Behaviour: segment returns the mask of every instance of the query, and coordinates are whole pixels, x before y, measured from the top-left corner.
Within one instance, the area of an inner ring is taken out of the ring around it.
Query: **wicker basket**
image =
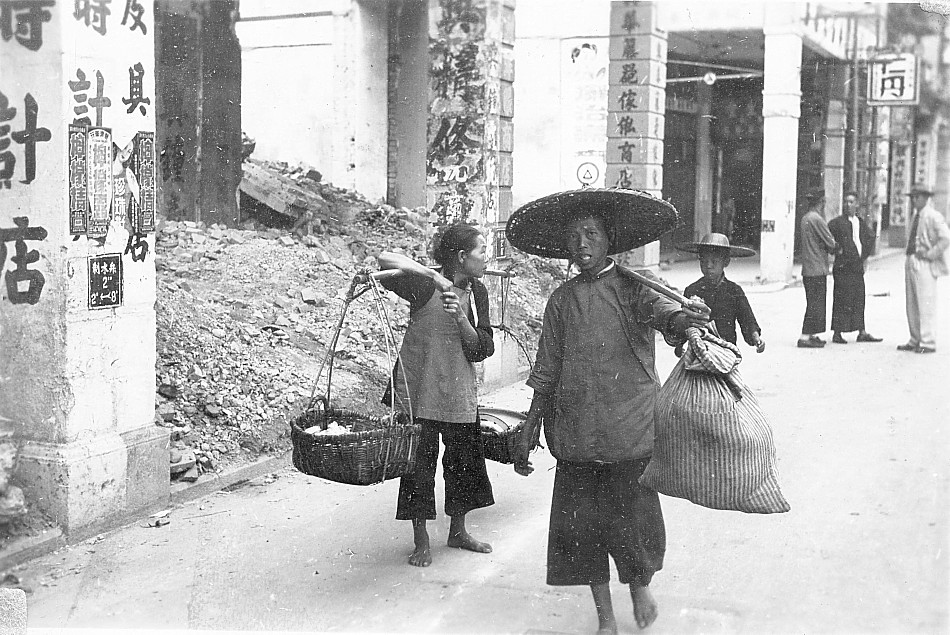
[[[415,456],[422,425],[411,423],[407,415],[400,413],[380,419],[368,417],[355,412],[342,409],[309,409],[291,422],[294,467],[303,473],[341,483],[357,485],[370,485],[411,473],[415,466]],[[331,420],[350,428],[353,432],[331,435],[307,434],[306,429],[318,425],[324,430]]]
[[[526,415],[525,413],[502,409],[479,407],[479,419],[485,458],[491,460],[505,464],[514,464],[513,458],[515,447],[522,432]]]

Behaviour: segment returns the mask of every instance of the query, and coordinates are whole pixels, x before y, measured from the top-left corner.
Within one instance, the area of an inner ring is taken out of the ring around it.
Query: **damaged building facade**
[[[505,258],[504,224],[511,210],[513,130],[514,6],[502,0],[371,2],[241,2],[222,0],[132,0],[88,5],[82,11],[64,2],[25,2],[3,7],[18,28],[0,43],[0,115],[4,124],[1,182],[0,245],[6,271],[0,309],[0,513],[23,514],[26,502],[49,517],[69,540],[77,540],[131,515],[169,504],[169,440],[167,430],[155,426],[155,222],[159,212],[171,219],[233,226],[240,222],[239,190],[242,179],[242,130],[258,137],[258,157],[318,165],[324,180],[392,205],[425,210],[430,226],[461,220],[477,223],[491,240],[495,259]],[[525,368],[517,345],[505,341],[482,372],[485,385],[503,383]],[[500,308],[501,281],[495,278],[490,287]]]

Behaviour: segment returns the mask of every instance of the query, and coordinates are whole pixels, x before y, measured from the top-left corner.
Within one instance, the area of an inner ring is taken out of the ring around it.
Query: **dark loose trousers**
[[[863,272],[857,273],[838,271],[833,271],[834,283],[831,330],[837,332],[863,331],[865,327],[865,282]]]
[[[827,309],[827,275],[802,277],[806,298],[806,307],[801,334],[814,335],[825,332],[827,321],[826,315]]]
[[[666,544],[665,529],[658,494],[637,482],[650,460],[646,458],[614,463],[574,463],[559,461],[556,469],[550,521],[547,560],[547,585],[598,585],[610,582],[609,557],[613,557],[621,583],[645,587],[662,567]]]
[[[445,445],[442,461],[445,484],[445,496],[444,513],[451,517],[494,504],[492,488],[487,473],[479,423],[449,423],[417,418],[422,427],[414,473],[401,477],[398,498],[396,520],[432,520],[436,518],[435,494],[435,477],[440,446],[439,441],[440,433]]]

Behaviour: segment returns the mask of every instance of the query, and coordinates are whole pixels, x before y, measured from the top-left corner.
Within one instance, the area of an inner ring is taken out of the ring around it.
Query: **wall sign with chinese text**
[[[111,215],[114,192],[113,171],[113,144],[111,130],[104,128],[89,128],[87,135],[87,186],[89,205],[87,235],[91,238],[104,238],[107,234]]]
[[[156,189],[155,166],[155,132],[139,131],[135,137],[135,148],[133,156],[133,172],[137,178],[138,194],[135,204],[138,209],[135,218],[136,222],[132,227],[139,232],[151,232],[155,230],[155,209]]]
[[[920,87],[918,79],[918,67],[916,55],[904,53],[902,54],[892,54],[875,58],[869,59],[868,105],[875,106],[914,106],[919,104]]]
[[[122,305],[123,293],[123,283],[122,258],[121,254],[107,254],[98,256],[92,256],[88,257],[89,269],[89,310],[118,307]]]
[[[68,189],[69,211],[69,231],[71,235],[84,234],[87,229],[88,197],[87,184],[87,150],[86,141],[87,127],[80,125],[70,124],[68,128]]]

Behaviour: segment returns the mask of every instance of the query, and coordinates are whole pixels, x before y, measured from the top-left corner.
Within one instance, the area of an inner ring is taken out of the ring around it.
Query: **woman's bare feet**
[[[630,588],[634,612],[634,616],[638,625],[641,629],[646,628],[652,624],[656,619],[658,615],[658,606],[648,586],[635,586],[631,583]]]
[[[612,607],[612,601],[608,582],[603,584],[591,585],[591,589],[598,617],[598,635],[616,635],[618,632],[618,627]]]
[[[413,521],[414,538],[415,548],[409,558],[409,564],[413,566],[422,567],[427,567],[432,563],[429,538],[426,528],[425,521]]]

